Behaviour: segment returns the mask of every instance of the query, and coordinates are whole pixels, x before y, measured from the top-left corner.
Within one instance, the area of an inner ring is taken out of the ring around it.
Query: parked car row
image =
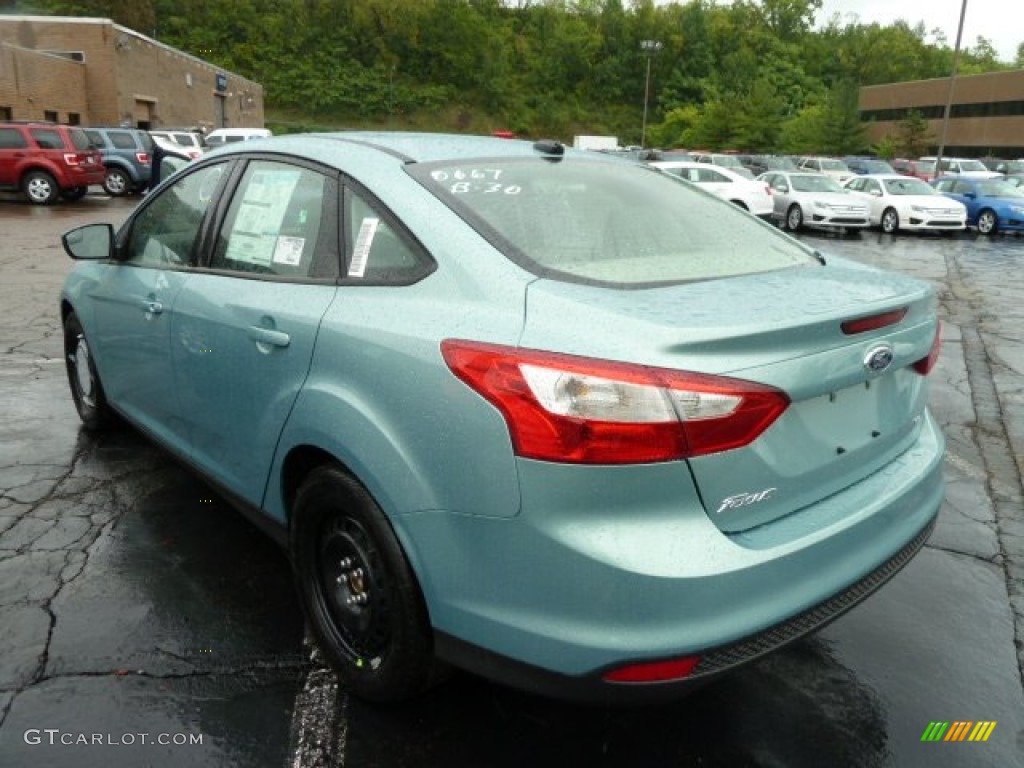
[[[150,131],[127,127],[83,127],[44,122],[0,121],[0,190],[19,191],[33,204],[47,205],[62,199],[70,201],[81,199],[92,185],[102,186],[108,195],[117,196],[141,193],[151,185],[154,148],[160,146],[160,156],[169,156],[173,167],[184,157],[186,162],[200,157],[207,147],[271,135],[267,129],[243,128],[216,129],[205,136],[199,131],[188,129],[169,129]]]

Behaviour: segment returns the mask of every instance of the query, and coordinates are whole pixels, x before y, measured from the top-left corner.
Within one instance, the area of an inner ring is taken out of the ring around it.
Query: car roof
[[[535,148],[537,143],[483,136],[401,132],[350,132],[292,134],[252,140],[217,149],[217,154],[276,150],[326,162],[339,161],[357,147],[376,151],[383,155],[389,155],[405,163],[452,161],[481,158],[554,156]],[[559,144],[565,156],[584,157],[604,162],[623,163],[621,159],[599,153],[572,149]]]

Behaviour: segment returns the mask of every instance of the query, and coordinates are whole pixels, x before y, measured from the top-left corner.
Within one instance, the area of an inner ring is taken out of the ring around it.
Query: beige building
[[[1024,158],[1024,69],[956,77],[952,94],[952,104],[944,156],[992,156]],[[898,124],[913,108],[928,120],[936,147],[942,135],[942,124],[945,106],[949,97],[950,77],[865,87],[860,90],[861,117],[869,123],[868,134],[872,144],[898,132]]]
[[[0,119],[47,120],[77,124],[150,128],[199,126],[207,130],[220,127],[264,127],[264,97],[261,85],[116,24],[109,19],[0,15]]]

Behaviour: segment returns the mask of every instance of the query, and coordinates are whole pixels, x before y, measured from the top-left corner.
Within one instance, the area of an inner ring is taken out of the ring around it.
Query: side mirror
[[[111,224],[90,224],[70,230],[62,236],[62,241],[65,251],[72,259],[81,260],[102,260],[112,258],[113,254],[114,230]]]
[[[881,197],[882,195],[881,191],[877,189],[873,189],[870,191],[870,195],[876,197]]]
[[[788,193],[790,188],[786,185],[780,185],[777,189],[778,192],[783,193]]]
[[[971,191],[968,191],[963,193],[963,197],[970,199],[976,199],[977,196],[975,192]]]

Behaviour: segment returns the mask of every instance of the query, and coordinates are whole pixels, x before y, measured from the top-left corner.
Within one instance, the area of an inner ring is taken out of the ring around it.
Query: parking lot
[[[380,709],[352,701],[310,654],[285,555],[197,479],[131,429],[96,439],[82,432],[67,390],[57,304],[60,285],[71,264],[59,245],[59,233],[80,223],[123,220],[137,200],[92,194],[78,203],[37,208],[10,197],[0,201],[0,645],[0,766],[507,766],[517,765],[704,766],[1024,766],[1024,502],[1024,237],[936,236],[800,234],[823,253],[900,271],[934,282],[939,292],[945,339],[932,390],[932,407],[947,436],[947,496],[936,530],[920,555],[879,593],[824,630],[703,689],[682,702],[650,708],[608,710],[552,702],[459,674],[408,705]],[[986,743],[921,742],[923,733],[935,721],[995,721]]]

